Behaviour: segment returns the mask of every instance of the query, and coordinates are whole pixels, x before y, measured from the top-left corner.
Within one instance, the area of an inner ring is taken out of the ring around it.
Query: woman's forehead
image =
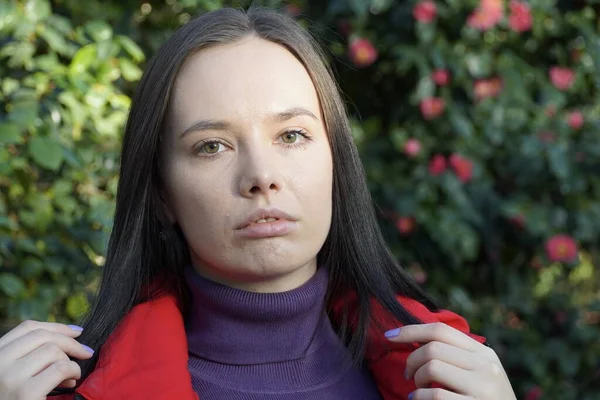
[[[193,55],[188,59],[177,77],[172,97],[172,109],[178,119],[184,119],[188,116],[196,118],[217,118],[222,119],[234,117],[249,118],[266,117],[280,111],[294,107],[303,107],[318,115],[319,111],[318,97],[310,76],[301,62],[283,46],[258,38],[250,37],[236,43],[205,49]]]

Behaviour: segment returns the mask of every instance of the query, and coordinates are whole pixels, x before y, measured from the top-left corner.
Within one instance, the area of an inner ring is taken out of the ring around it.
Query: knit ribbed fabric
[[[314,276],[301,287],[282,293],[256,293],[228,287],[203,278],[191,267],[186,270],[186,275],[193,297],[191,310],[186,322],[189,356],[188,364],[194,390],[199,394],[200,400],[271,400],[278,399],[301,400],[370,400],[381,399],[375,385],[366,370],[353,367],[348,351],[335,333],[325,312],[324,303],[328,281],[327,268],[319,268]]]

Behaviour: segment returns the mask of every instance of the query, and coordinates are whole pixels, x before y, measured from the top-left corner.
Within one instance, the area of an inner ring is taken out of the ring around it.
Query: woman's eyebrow
[[[216,120],[206,119],[196,121],[193,123],[179,135],[179,139],[183,138],[189,133],[197,131],[210,130],[229,130],[232,128],[232,124],[224,120]],[[269,120],[276,122],[284,122],[292,118],[300,116],[308,116],[319,122],[318,118],[314,113],[307,109],[302,107],[294,107],[281,112],[275,113],[268,117]]]
[[[222,120],[213,120],[207,119],[205,120],[198,120],[193,123],[179,135],[179,139],[181,139],[191,132],[207,130],[228,130],[233,126],[229,122]]]
[[[319,120],[316,115],[309,110],[305,108],[301,107],[296,107],[288,109],[282,112],[276,113],[269,118],[277,122],[283,122],[292,118],[299,116],[309,116],[317,121]]]

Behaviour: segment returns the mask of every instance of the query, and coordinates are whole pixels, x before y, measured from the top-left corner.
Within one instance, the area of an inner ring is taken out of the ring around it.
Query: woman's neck
[[[251,272],[232,274],[228,276],[217,272],[211,268],[204,267],[202,263],[198,261],[193,263],[195,272],[207,280],[232,288],[255,293],[279,293],[293,290],[303,285],[310,280],[317,270],[316,258],[306,263],[283,273],[274,273],[263,276]]]

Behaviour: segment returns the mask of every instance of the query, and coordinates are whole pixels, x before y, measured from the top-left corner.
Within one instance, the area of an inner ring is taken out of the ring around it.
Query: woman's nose
[[[246,154],[244,162],[240,163],[241,174],[240,185],[240,192],[243,196],[251,198],[260,195],[270,196],[280,191],[283,183],[282,181],[281,170],[276,164],[275,159],[275,155],[269,155],[267,152],[255,150],[250,154]]]

